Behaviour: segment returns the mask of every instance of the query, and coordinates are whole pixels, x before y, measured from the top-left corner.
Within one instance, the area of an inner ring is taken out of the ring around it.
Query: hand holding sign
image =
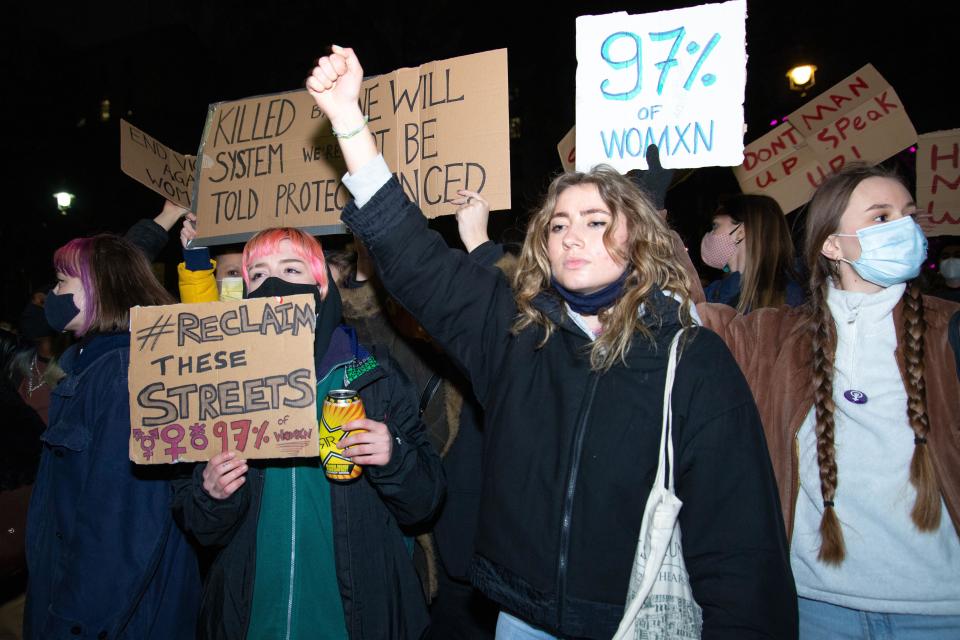
[[[306,81],[306,87],[318,106],[330,120],[335,130],[346,131],[342,127],[356,127],[363,117],[359,107],[360,90],[363,77],[363,71],[358,59],[352,49],[333,45],[331,54],[320,58]]]
[[[384,466],[390,461],[392,454],[393,437],[385,423],[363,418],[344,424],[341,428],[349,433],[339,440],[337,446],[343,450],[343,455],[354,462],[363,466]]]
[[[203,478],[203,488],[206,493],[217,500],[223,500],[229,497],[245,483],[245,474],[248,468],[245,460],[236,457],[236,452],[232,451],[215,455],[204,467],[202,474]]]
[[[161,211],[154,219],[155,222],[167,231],[170,231],[176,223],[191,210],[183,207],[168,199],[165,202]]]
[[[196,236],[196,215],[192,213],[188,213],[184,219],[180,234],[181,244],[184,249],[190,249],[190,243]]]
[[[463,189],[457,192],[462,198],[452,201],[455,204],[460,205],[456,212],[459,236],[468,253],[489,240],[487,229],[490,207],[486,200],[476,192]]]

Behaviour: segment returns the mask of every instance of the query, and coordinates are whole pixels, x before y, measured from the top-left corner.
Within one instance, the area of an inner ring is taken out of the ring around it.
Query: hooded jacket
[[[447,248],[440,236],[428,230],[421,212],[406,198],[398,182],[391,178],[361,210],[350,203],[342,218],[369,248],[386,289],[415,316],[467,374],[485,412],[484,469],[480,521],[472,570],[473,583],[504,609],[537,626],[566,637],[610,638],[622,615],[644,507],[656,471],[668,343],[679,327],[676,304],[660,294],[651,295],[648,319],[654,342],[637,335],[625,362],[605,372],[591,371],[588,350],[591,340],[568,318],[557,296],[542,294],[535,302],[559,327],[541,348],[542,330],[532,326],[515,335],[510,331],[518,310],[509,285],[499,273]],[[730,353],[714,333],[698,329],[687,339],[677,371],[673,400],[677,492],[684,505],[680,515],[684,556],[694,594],[704,614],[703,638],[796,637],[796,601],[776,487],[758,415],[749,390]]]

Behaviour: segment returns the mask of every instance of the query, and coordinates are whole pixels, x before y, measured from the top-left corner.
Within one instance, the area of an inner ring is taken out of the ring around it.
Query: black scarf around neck
[[[602,310],[612,306],[622,294],[625,282],[631,270],[626,268],[618,279],[597,292],[586,294],[577,293],[566,289],[551,277],[551,284],[558,294],[565,300],[572,310],[581,315],[588,316],[595,316]]]
[[[319,287],[315,284],[307,284],[291,283],[277,277],[270,277],[265,279],[256,290],[247,292],[245,298],[262,298],[278,296],[282,297],[300,294],[313,294],[317,319],[315,334],[314,351],[315,360],[319,362],[328,349],[333,332],[340,323],[342,316],[342,303],[338,289],[328,271],[328,289],[326,298],[321,300]]]

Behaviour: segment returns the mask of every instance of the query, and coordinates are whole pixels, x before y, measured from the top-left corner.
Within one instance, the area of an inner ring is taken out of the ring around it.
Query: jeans
[[[955,640],[960,637],[960,616],[950,615],[897,614],[861,611],[800,597],[798,602],[800,640]]]
[[[496,630],[496,640],[557,640],[556,637],[546,632],[531,626],[519,619],[505,612],[501,611],[498,618]]]

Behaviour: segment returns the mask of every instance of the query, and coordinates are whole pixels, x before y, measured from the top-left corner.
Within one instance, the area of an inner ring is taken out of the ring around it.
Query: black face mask
[[[314,348],[315,359],[319,361],[326,352],[333,332],[340,323],[342,314],[342,305],[338,290],[328,272],[328,292],[325,300],[321,300],[319,287],[315,284],[292,283],[277,277],[271,277],[264,279],[254,291],[245,290],[244,295],[246,299],[258,298],[283,297],[301,294],[308,294],[313,295],[317,320]]]
[[[59,332],[66,332],[66,326],[81,312],[74,303],[74,294],[56,294],[52,289],[47,295],[44,306],[44,313],[46,320],[50,327]]]

